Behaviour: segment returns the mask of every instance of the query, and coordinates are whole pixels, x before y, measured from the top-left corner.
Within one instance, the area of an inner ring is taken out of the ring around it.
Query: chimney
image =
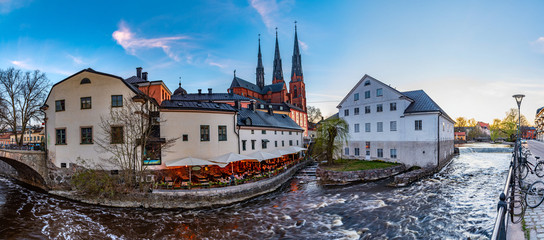
[[[142,75],[142,79],[146,80],[147,82],[148,78],[148,72],[143,72]]]
[[[235,100],[234,103],[234,108],[238,110],[241,109],[241,105],[239,100]]]
[[[198,89],[198,93],[199,95],[202,94],[202,89]]]
[[[273,114],[273,109],[272,105],[269,105],[268,108],[268,114],[273,115],[274,113]]]
[[[253,111],[256,111],[256,104],[255,100],[251,99],[253,100],[250,100],[249,109]]]
[[[211,95],[212,95],[212,88],[208,88],[208,94]]]
[[[142,78],[142,67],[138,67],[136,68],[137,74],[135,75],[139,78]]]

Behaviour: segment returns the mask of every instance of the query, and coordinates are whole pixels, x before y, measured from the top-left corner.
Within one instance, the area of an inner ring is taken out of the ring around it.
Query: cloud
[[[7,14],[11,12],[16,9],[18,9],[24,7],[28,5],[33,1],[29,0],[0,0],[0,14]]]
[[[535,41],[530,44],[537,48],[537,50],[544,53],[544,37],[540,37]]]
[[[156,38],[142,38],[138,37],[129,29],[124,21],[121,21],[119,25],[119,29],[113,32],[112,36],[117,42],[120,45],[131,55],[136,55],[136,52],[141,49],[147,49],[158,48],[162,49],[165,54],[170,58],[178,62],[180,61],[179,56],[173,51],[173,47],[184,44],[179,40],[190,39],[190,37],[186,36],[179,36]]]
[[[306,43],[299,40],[299,43],[302,50],[306,52],[308,49],[308,45]]]
[[[39,66],[32,64],[28,63],[28,61],[14,60],[13,59],[10,63],[15,66],[24,70],[30,70],[32,71],[37,69],[41,71],[41,72],[58,74],[68,76],[73,74],[72,72],[68,72],[64,70],[59,69],[55,67],[49,67]]]
[[[250,0],[250,3],[253,8],[259,13],[264,23],[269,30],[275,27],[275,14],[276,16],[278,10],[278,6],[275,0]]]
[[[67,55],[75,64],[80,65],[84,63],[81,57],[78,57],[68,54]]]

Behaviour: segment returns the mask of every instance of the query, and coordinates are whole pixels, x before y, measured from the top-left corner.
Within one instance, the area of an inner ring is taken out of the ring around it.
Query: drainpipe
[[[233,130],[237,137],[238,150],[238,154],[240,154],[241,153],[240,148],[240,138],[239,134],[240,128],[237,124],[236,118],[237,112],[235,112],[233,116]],[[237,126],[238,128],[238,133],[236,130]]]
[[[439,112],[437,116],[437,171],[440,165],[440,123],[440,116],[443,114]]]

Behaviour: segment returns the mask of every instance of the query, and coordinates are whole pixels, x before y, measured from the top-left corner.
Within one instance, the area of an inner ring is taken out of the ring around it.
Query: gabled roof
[[[133,84],[144,82],[147,82],[147,80],[145,80],[136,76],[131,76],[133,77],[130,77],[124,80],[128,83]]]
[[[143,94],[138,88],[124,80],[124,79],[118,76],[101,72],[95,71],[95,70],[91,68],[87,68],[80,71],[56,83],[52,86],[44,103],[44,105],[46,104],[50,95],[52,89],[59,84],[81,73],[86,72],[102,75],[118,79],[122,81],[126,86],[136,94]]]
[[[235,76],[231,84],[230,89],[234,88],[235,87],[240,87],[262,94],[267,94],[268,91],[275,92],[280,92],[284,89],[285,83],[285,82],[276,83],[276,84],[265,85],[262,89],[258,86],[255,84],[242,79]]]
[[[280,83],[279,83],[267,85],[264,86],[260,93],[262,94],[266,94],[268,91],[275,92],[281,92],[283,89],[286,83],[282,82]]]
[[[404,113],[414,113],[435,112],[439,112],[442,114],[452,122],[456,122],[452,118],[447,115],[440,107],[440,106],[433,101],[423,90],[416,90],[412,91],[402,92],[403,95],[413,100],[413,102],[405,109]]]
[[[393,88],[374,78],[367,74],[365,74],[359,81],[350,91],[338,105],[337,108],[341,106],[347,99],[359,86],[360,85],[367,80],[372,80],[388,88],[394,92],[402,96],[404,96],[403,94],[394,88]],[[406,99],[409,101],[411,101],[411,99]]]
[[[182,101],[232,101],[236,100],[245,101],[250,101],[250,98],[242,96],[237,94],[227,93],[211,93],[213,94],[205,93],[200,94],[196,93],[190,93],[192,94],[178,95],[173,95],[171,96],[171,100]]]
[[[300,131],[304,130],[297,124],[288,116],[284,114],[269,114],[268,112],[258,111],[253,111],[249,109],[242,109],[237,113],[239,114],[238,119],[238,126],[247,126],[249,127],[254,126],[258,127],[279,128],[296,130]],[[251,119],[248,121],[247,119]]]
[[[191,110],[197,110],[214,111],[218,111],[234,112],[238,111],[229,104],[205,102],[187,101],[166,100],[161,103],[161,109],[168,109]]]

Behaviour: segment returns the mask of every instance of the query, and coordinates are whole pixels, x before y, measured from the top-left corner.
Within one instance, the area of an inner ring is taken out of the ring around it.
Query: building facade
[[[394,162],[401,162],[408,166],[435,167],[447,160],[453,154],[454,142],[454,121],[422,90],[401,92],[366,74],[353,88],[340,103],[337,107],[339,111],[338,115],[348,123],[350,137],[342,152],[342,157],[362,159],[377,159]]]

